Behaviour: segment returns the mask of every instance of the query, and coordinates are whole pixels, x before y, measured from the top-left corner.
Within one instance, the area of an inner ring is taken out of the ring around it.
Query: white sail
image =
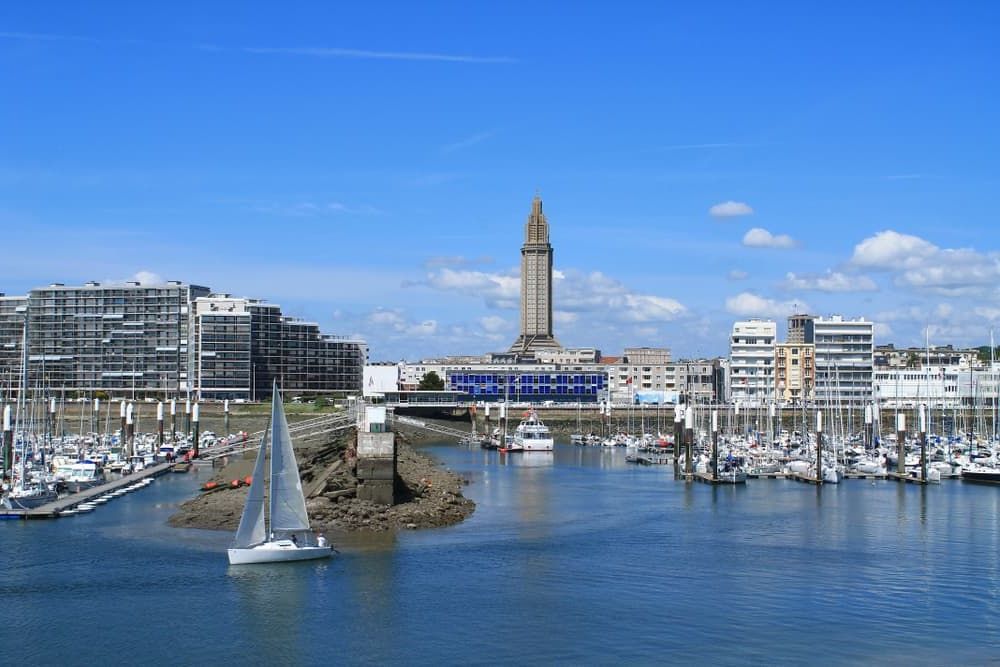
[[[264,465],[266,454],[267,428],[262,437],[253,471],[251,485],[234,541],[234,547],[243,548],[262,543],[266,538],[264,509],[265,495],[265,469]]]
[[[309,522],[301,482],[286,418],[279,390],[275,384],[272,403],[271,474],[269,511],[271,532],[279,536],[309,530]]]

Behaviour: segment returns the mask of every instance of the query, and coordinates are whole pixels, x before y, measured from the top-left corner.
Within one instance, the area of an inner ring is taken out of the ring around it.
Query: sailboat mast
[[[998,407],[997,394],[998,396],[995,369],[995,354],[994,333],[992,328],[990,331],[990,376],[993,389],[992,404],[993,402],[992,419],[992,437],[993,445],[996,446],[997,434],[997,415]]]

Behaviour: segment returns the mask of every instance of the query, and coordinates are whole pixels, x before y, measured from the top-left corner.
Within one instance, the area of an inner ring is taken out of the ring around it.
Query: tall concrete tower
[[[539,349],[558,349],[562,347],[553,336],[552,266],[553,262],[553,251],[549,241],[549,231],[540,196],[536,193],[532,203],[532,209],[525,226],[525,241],[521,250],[521,299],[520,336],[510,349],[511,353],[532,354]]]

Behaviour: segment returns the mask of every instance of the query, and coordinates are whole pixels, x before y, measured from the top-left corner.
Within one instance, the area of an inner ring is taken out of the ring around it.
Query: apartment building
[[[776,323],[772,320],[753,319],[734,322],[730,339],[730,398],[746,405],[763,405],[772,400],[774,393],[774,376]]]
[[[27,340],[30,385],[83,393],[97,391],[134,396],[196,394],[204,398],[261,398],[269,396],[274,379],[286,391],[309,394],[360,390],[368,349],[364,341],[324,335],[317,324],[283,316],[279,306],[210,292],[208,288],[172,280],[162,284],[88,282],[80,287],[55,284],[33,290],[25,297],[0,297],[0,382],[12,392],[20,388],[23,341]]]
[[[816,382],[815,365],[815,346],[811,344],[787,342],[775,345],[775,362],[774,366],[775,382],[775,399],[780,402],[789,403],[798,403],[811,397]]]

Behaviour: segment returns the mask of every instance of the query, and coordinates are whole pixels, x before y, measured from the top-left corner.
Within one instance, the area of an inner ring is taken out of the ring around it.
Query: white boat
[[[514,447],[523,449],[525,451],[553,451],[554,441],[548,429],[541,421],[534,410],[531,410],[516,428],[513,439]]]
[[[262,438],[254,468],[249,493],[232,547],[228,549],[228,558],[231,565],[307,560],[330,557],[332,550],[323,537],[315,538],[310,526],[296,460],[279,390],[275,382],[272,398],[272,413],[269,427]],[[265,479],[265,461],[270,449],[270,480]],[[265,518],[265,494],[268,501],[267,514]],[[269,493],[264,492],[269,481]]]
[[[3,496],[2,506],[8,509],[26,510],[35,508],[58,499],[57,493],[46,484],[39,482],[33,482],[29,484],[16,484]]]

